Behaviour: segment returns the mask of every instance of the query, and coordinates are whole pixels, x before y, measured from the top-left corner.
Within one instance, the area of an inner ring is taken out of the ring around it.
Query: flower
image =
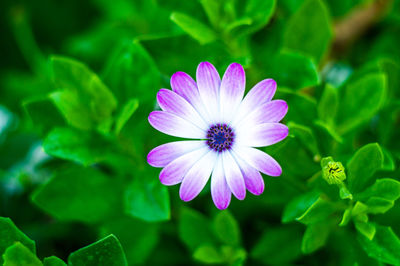
[[[147,158],[148,163],[155,167],[163,167],[160,176],[161,183],[169,186],[181,183],[180,188],[180,198],[184,201],[189,201],[196,197],[202,190],[211,176],[211,192],[212,198],[217,208],[226,209],[230,203],[232,193],[238,200],[244,200],[246,193],[246,189],[253,194],[260,195],[264,189],[264,182],[260,172],[270,176],[278,176],[282,174],[282,169],[276,160],[261,150],[254,148],[271,145],[284,139],[288,134],[288,128],[280,122],[287,113],[288,107],[284,100],[271,100],[276,90],[276,82],[271,79],[265,79],[254,86],[243,99],[245,88],[245,75],[243,67],[236,62],[229,65],[221,81],[219,74],[213,65],[207,62],[201,62],[197,68],[196,77],[197,83],[187,74],[183,72],[177,72],[171,78],[172,91],[167,89],[161,89],[157,95],[157,100],[162,111],[152,111],[148,118],[150,124],[156,129],[166,134],[178,137],[198,140],[176,141],[159,146],[150,151]]]

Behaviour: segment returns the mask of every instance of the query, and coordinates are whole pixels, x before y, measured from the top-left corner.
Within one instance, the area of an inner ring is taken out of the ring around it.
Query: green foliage
[[[43,265],[46,266],[63,266],[68,265],[65,262],[57,257],[53,256],[52,256],[45,258],[43,261]]]
[[[29,266],[39,266],[43,265],[39,259],[32,253],[33,252],[19,242],[17,242],[11,246],[7,248],[3,255],[3,259],[4,261],[3,265],[6,266],[31,265]]]

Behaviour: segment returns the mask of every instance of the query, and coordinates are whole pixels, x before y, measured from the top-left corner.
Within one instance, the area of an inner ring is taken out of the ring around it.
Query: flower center
[[[229,150],[232,146],[234,139],[234,133],[233,131],[228,125],[224,124],[216,124],[212,126],[211,126],[209,130],[207,132],[207,143],[209,147],[215,151],[220,152],[227,150]]]

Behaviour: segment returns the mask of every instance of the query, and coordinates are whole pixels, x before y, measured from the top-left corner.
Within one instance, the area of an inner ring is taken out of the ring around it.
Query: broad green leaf
[[[236,246],[239,245],[240,241],[240,229],[238,224],[234,217],[231,215],[229,211],[222,211],[218,213],[214,219],[213,224],[216,236],[225,244]]]
[[[311,152],[313,156],[319,156],[319,152],[317,142],[314,134],[311,128],[292,122],[289,122],[288,125],[290,134],[294,135],[295,137],[299,139],[302,144]]]
[[[271,18],[275,10],[276,2],[275,0],[250,0],[246,2],[244,17],[250,18],[252,22],[245,30],[246,34],[254,32],[262,28],[267,25]]]
[[[94,132],[86,132],[71,128],[54,128],[43,141],[43,149],[49,154],[56,157],[77,162],[87,166],[96,163],[106,160],[111,153],[112,149],[116,149],[112,145],[112,143],[104,137]]]
[[[276,80],[279,86],[284,86],[295,90],[316,85],[320,83],[317,67],[311,58],[306,56],[299,53],[292,52],[288,51],[283,51],[278,53],[268,60],[268,63],[264,66],[266,67],[265,71],[272,77]]]
[[[155,95],[160,86],[160,73],[155,63],[149,54],[137,40],[134,41],[123,42],[121,46],[117,47],[108,61],[105,68],[103,75],[105,83],[108,85],[117,99],[121,106],[128,106],[130,101],[137,99],[141,105],[147,106],[149,108],[154,108]]]
[[[11,220],[11,219],[3,217],[0,217],[0,254],[3,254],[8,247],[12,245],[16,242],[20,242],[21,243],[27,248],[34,253],[36,252],[35,242],[28,238],[24,233],[19,230]],[[2,258],[0,255],[0,263],[3,263]]]
[[[293,261],[300,256],[301,252],[301,231],[296,227],[286,225],[281,227],[270,228],[265,231],[257,242],[253,248],[252,246],[250,255],[252,258],[262,262],[268,265],[285,265]]]
[[[379,74],[370,74],[362,77],[348,84],[343,91],[343,95],[340,100],[336,122],[338,127],[337,130],[342,135],[350,131],[371,119],[381,107],[385,97],[387,84],[386,75],[377,73]]]
[[[179,27],[193,38],[197,40],[200,44],[205,44],[210,43],[216,40],[217,36],[215,32],[207,26],[201,22],[194,18],[182,13],[178,12],[173,12],[171,15],[170,19],[179,26]]]
[[[390,209],[394,206],[394,201],[379,197],[370,197],[365,203],[368,207],[368,211],[369,213],[378,214],[387,212]]]
[[[194,251],[193,258],[203,263],[210,264],[220,264],[225,262],[225,259],[219,250],[217,250],[215,246],[209,245],[203,245],[199,247]]]
[[[43,261],[43,266],[66,266],[67,264],[62,260],[55,256],[50,256],[52,257],[46,257]]]
[[[364,191],[360,193],[357,194],[357,199],[363,201],[367,200],[372,197],[380,197],[389,200],[393,200],[393,201],[397,200],[400,196],[400,182],[394,179],[388,178],[383,178],[381,179],[377,179],[375,183]]]
[[[336,142],[341,143],[343,142],[343,138],[339,135],[337,133],[335,129],[330,125],[320,120],[316,120],[315,122],[314,120],[314,124],[331,138],[335,140]]]
[[[129,265],[144,264],[158,244],[160,236],[158,223],[148,223],[141,220],[130,217],[122,217],[108,221],[100,228],[101,236],[106,236],[113,233],[119,240],[124,250]]]
[[[68,265],[73,266],[95,266],[102,265],[117,266],[121,266],[128,265],[125,256],[124,252],[121,245],[118,240],[114,235],[110,235],[96,242],[78,250],[70,254],[68,258]]]
[[[400,240],[392,230],[390,227],[376,225],[376,232],[374,237],[372,241],[363,235],[359,235],[358,239],[361,245],[367,254],[371,257],[376,259],[381,262],[396,265],[398,265],[400,261]]]
[[[325,245],[326,242],[329,236],[330,232],[332,228],[331,224],[325,221],[321,222],[315,223],[308,225],[306,230],[303,236],[302,242],[301,249],[303,253],[308,254],[313,252]]]
[[[121,189],[122,186],[119,179],[115,178],[111,178],[92,168],[88,168],[77,166],[70,166],[66,169],[59,169],[50,180],[41,187],[35,191],[32,197],[33,202],[44,211],[61,220],[72,221],[79,221],[89,223],[96,223],[112,216],[121,211],[122,200]]]
[[[292,200],[292,201],[287,204],[283,212],[282,221],[283,223],[287,223],[293,221],[294,221],[299,217],[310,207],[317,201],[319,197],[319,193],[317,191],[313,191],[304,194]]]
[[[116,135],[118,135],[123,127],[128,121],[131,118],[132,114],[136,111],[139,106],[139,103],[137,99],[131,99],[123,106],[121,111],[117,117],[116,120],[115,125],[115,129],[114,131]]]
[[[352,216],[358,216],[364,214],[368,211],[368,206],[365,204],[359,201],[357,201],[351,211]]]
[[[16,242],[16,243],[6,249],[2,257],[4,261],[3,266],[16,266],[23,265],[36,266],[40,266],[44,265],[41,262],[31,250],[19,242]]]
[[[318,115],[320,119],[329,125],[333,124],[337,111],[338,107],[338,100],[339,102],[337,89],[332,86],[328,84],[327,83],[324,90],[320,100],[318,104]]]
[[[378,143],[371,143],[360,148],[355,154],[352,159],[348,162],[347,167],[347,171],[348,183],[350,191],[354,194],[354,193],[362,191],[368,184],[372,183],[372,179],[376,171],[382,169],[383,157],[382,151]]]
[[[165,221],[170,219],[170,203],[168,189],[160,183],[158,179],[150,179],[143,176],[136,176],[134,180],[127,188],[125,194],[125,212],[134,217],[150,222]]]
[[[317,201],[316,201],[300,216],[296,218],[296,220],[307,225],[313,223],[315,223],[321,221],[325,219],[335,211],[335,206],[330,202],[326,200],[321,197],[319,197]]]
[[[358,232],[370,240],[373,240],[374,237],[376,232],[376,227],[373,223],[356,221],[354,223],[356,228]]]
[[[206,244],[211,244],[215,243],[214,235],[212,231],[210,222],[205,216],[198,212],[194,210],[187,208],[182,208],[181,210],[178,229],[179,229],[179,236],[184,243],[193,251],[199,247]]]
[[[283,37],[283,46],[288,49],[303,53],[310,56],[318,63],[323,57],[330,45],[333,33],[332,35],[331,23],[327,9],[322,0],[308,0],[303,2],[302,6],[292,15],[287,24]]]
[[[81,129],[87,129],[96,128],[102,131],[107,131],[107,128],[110,123],[111,116],[117,105],[117,102],[114,96],[95,73],[94,73],[82,63],[69,58],[58,56],[52,56],[50,59],[50,66],[55,88],[59,91],[50,95],[51,98],[69,123],[74,126]]]

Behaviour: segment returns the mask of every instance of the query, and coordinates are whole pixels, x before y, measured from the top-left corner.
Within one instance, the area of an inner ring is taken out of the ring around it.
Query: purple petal
[[[197,111],[194,109],[192,105],[188,103],[185,99],[176,93],[170,90],[165,89],[161,89],[157,94],[157,100],[159,105],[163,110],[176,115],[193,123],[197,126],[204,130],[208,130],[208,126],[205,123],[203,118],[201,118]]]
[[[219,156],[215,165],[211,179],[211,192],[212,198],[216,207],[221,210],[225,209],[229,206],[231,199],[231,192],[226,181],[223,168],[222,160],[221,156]]]
[[[255,126],[251,127],[241,127],[237,130],[237,134],[236,141],[240,145],[250,146],[255,147],[261,147],[271,145],[276,143],[282,140],[287,137],[289,131],[287,126],[279,123],[265,123],[263,124],[259,124]]]
[[[174,160],[170,163],[161,171],[160,176],[160,180],[162,184],[167,185],[173,185],[177,184],[181,182],[183,178],[192,166],[197,162],[209,151],[208,147],[204,147],[185,154],[181,156]]]
[[[177,158],[187,153],[198,149],[207,145],[202,141],[178,141],[176,142],[166,143],[155,148],[150,151],[147,157],[147,161],[151,166],[156,167],[164,167],[171,162]]]
[[[245,89],[245,73],[243,67],[237,63],[233,63],[229,65],[224,75],[221,83],[220,94],[220,105],[221,115],[224,122],[229,123],[236,112],[243,97]]]
[[[244,181],[243,176],[236,162],[230,153],[231,152],[223,152],[222,155],[223,167],[227,184],[234,196],[240,200],[244,199],[246,195],[246,189]]]
[[[241,103],[238,111],[234,121],[241,120],[259,106],[265,103],[270,101],[275,93],[277,87],[276,82],[272,79],[265,79],[255,85],[247,94]]]
[[[209,118],[208,114],[203,103],[202,103],[196,83],[189,75],[183,72],[177,72],[172,75],[171,80],[171,84],[172,90],[181,96],[191,104],[196,110],[200,115],[202,117],[208,120]]]
[[[204,138],[206,133],[201,129],[186,120],[181,118],[174,114],[163,111],[154,111],[150,113],[148,119],[150,124],[156,129],[166,134],[178,137],[189,138]]]
[[[255,195],[259,195],[263,193],[264,189],[265,186],[264,181],[260,173],[254,168],[247,163],[242,159],[236,153],[232,154],[234,155],[235,159],[239,166],[242,172],[247,190],[253,194]]]
[[[189,201],[196,197],[201,191],[204,187],[207,182],[214,167],[215,162],[218,154],[213,151],[209,151],[209,152],[193,165],[193,166],[186,174],[184,178],[180,187],[180,198],[184,201]]]
[[[280,166],[276,160],[266,153],[260,150],[254,148],[242,146],[234,146],[233,148],[235,153],[241,157],[244,161],[257,170],[267,175],[272,176],[281,176],[282,170]]]
[[[219,75],[215,67],[211,63],[207,62],[201,62],[197,68],[196,77],[197,84],[200,96],[210,116],[213,123],[218,122],[219,107],[218,104],[219,95],[219,91],[221,80]]]

